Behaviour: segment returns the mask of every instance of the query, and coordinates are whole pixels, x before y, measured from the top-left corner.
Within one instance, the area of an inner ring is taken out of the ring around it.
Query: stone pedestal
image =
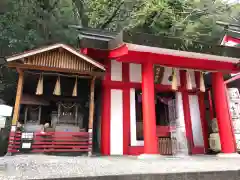
[[[148,160],[162,158],[163,156],[159,154],[142,154],[138,156],[138,159],[143,160]]]
[[[240,155],[237,153],[219,153],[218,152],[217,157],[226,158],[240,158]]]

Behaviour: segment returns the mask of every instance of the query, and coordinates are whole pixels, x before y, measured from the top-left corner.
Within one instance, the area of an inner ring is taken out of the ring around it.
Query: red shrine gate
[[[148,154],[158,154],[158,150],[156,134],[157,128],[155,123],[154,90],[155,89],[172,91],[171,85],[154,85],[154,78],[153,65],[157,64],[161,66],[175,67],[180,69],[180,78],[181,84],[178,88],[177,92],[181,92],[182,96],[184,117],[186,132],[186,136],[190,150],[189,151],[194,154],[207,152],[208,146],[208,142],[207,123],[205,117],[205,112],[204,93],[200,92],[199,71],[206,71],[212,74],[215,108],[220,129],[224,129],[220,134],[221,142],[223,147],[222,150],[223,153],[231,153],[236,152],[235,144],[230,120],[223,76],[223,72],[237,72],[239,71],[236,65],[239,59],[237,58],[226,57],[204,54],[178,51],[133,44],[127,44],[128,50],[127,54],[118,58],[117,61],[122,63],[122,78],[121,80],[126,82],[114,82],[111,78],[110,64],[108,67],[109,79],[105,79],[104,84],[106,89],[105,93],[111,104],[111,93],[112,89],[118,89],[123,92],[123,116],[125,117],[123,123],[123,133],[128,132],[129,132],[129,122],[125,120],[132,118],[129,112],[128,97],[129,89],[139,86],[142,88],[144,139],[144,146],[131,146],[129,141],[130,137],[127,133],[123,137],[123,154],[139,154],[143,153]],[[199,107],[202,132],[204,143],[202,147],[195,146],[194,139],[190,102],[189,104],[189,95],[193,94],[197,95],[198,103]],[[102,152],[107,155],[111,153],[112,134],[108,134],[112,119],[108,111],[102,111],[105,112],[103,116],[105,120],[102,125]],[[142,68],[141,77],[142,83],[138,84],[127,81],[129,77],[126,73],[129,64],[133,63],[140,64]],[[187,75],[185,69],[191,69],[196,71],[195,76],[196,80],[196,89],[190,90],[187,89]],[[126,75],[127,79],[123,79]]]

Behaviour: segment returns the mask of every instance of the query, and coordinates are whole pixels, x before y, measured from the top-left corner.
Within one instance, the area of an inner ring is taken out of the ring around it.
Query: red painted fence
[[[15,153],[21,153],[26,152],[37,153],[50,152],[48,153],[63,152],[90,152],[92,149],[92,134],[87,132],[46,132],[42,133],[38,132],[32,133],[11,132],[10,134],[9,141],[8,152]]]

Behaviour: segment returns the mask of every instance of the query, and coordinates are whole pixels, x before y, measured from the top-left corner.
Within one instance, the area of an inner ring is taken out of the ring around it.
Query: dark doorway
[[[155,95],[155,101],[156,121],[156,125],[159,126],[169,126],[171,118],[172,119],[176,117],[171,115],[175,115],[175,103],[171,103],[174,102],[175,102],[175,93],[173,92],[156,92]],[[137,140],[142,140],[144,139],[143,134],[143,124],[142,105],[142,91],[140,90],[136,90],[135,96],[136,110],[136,116],[137,136]]]

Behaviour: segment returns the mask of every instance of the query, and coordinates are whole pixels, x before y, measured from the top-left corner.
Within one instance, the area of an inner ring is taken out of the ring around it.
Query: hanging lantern
[[[60,82],[60,78],[59,76],[56,82],[56,83],[53,94],[57,96],[60,96],[61,94],[61,89]]]
[[[172,70],[172,90],[177,90],[177,77],[176,70],[174,67]]]
[[[75,82],[75,83],[73,91],[72,96],[76,97],[77,95],[77,87],[78,83],[77,76]]]
[[[43,77],[44,76],[40,75],[37,86],[36,91],[36,95],[42,95],[43,93]]]
[[[192,90],[192,86],[191,75],[189,70],[186,71],[187,81],[187,88],[188,90]]]
[[[204,80],[204,73],[202,72],[200,72],[200,90],[201,92],[205,92],[206,90]]]

